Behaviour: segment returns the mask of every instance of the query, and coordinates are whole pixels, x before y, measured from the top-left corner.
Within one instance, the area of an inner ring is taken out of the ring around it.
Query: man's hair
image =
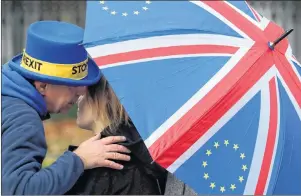
[[[95,116],[95,122],[101,131],[106,128],[109,128],[109,130],[113,130],[117,128],[120,124],[124,123],[128,124],[129,120],[128,114],[126,112],[123,106],[115,94],[113,90],[103,75],[102,77],[97,83],[93,85],[88,87],[87,95],[87,99],[88,103],[91,107]]]

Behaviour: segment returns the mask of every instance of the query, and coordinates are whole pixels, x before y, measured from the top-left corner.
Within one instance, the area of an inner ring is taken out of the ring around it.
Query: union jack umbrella
[[[293,55],[287,37],[289,33],[259,14],[244,1],[128,1],[87,1],[86,29],[84,43],[89,53],[100,67],[130,116],[145,142],[154,160],[191,187],[200,194],[301,194],[301,66]]]

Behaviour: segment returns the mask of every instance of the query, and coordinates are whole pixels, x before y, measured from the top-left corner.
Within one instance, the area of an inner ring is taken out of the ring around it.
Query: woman
[[[102,168],[86,170],[70,191],[65,194],[70,194],[99,195],[103,194],[107,195],[118,194],[126,195],[131,194],[139,195],[148,194],[155,195],[164,194],[164,190],[167,172],[155,163],[152,163],[152,160],[144,143],[137,131],[106,79],[103,76],[98,83],[89,87],[87,93],[79,99],[78,104],[77,124],[80,128],[91,130],[96,134],[100,133],[100,138],[116,135],[122,135],[126,137],[127,141],[121,144],[127,147],[130,151],[131,160],[127,162],[125,161],[116,162],[124,166],[123,170],[115,170],[108,168]]]

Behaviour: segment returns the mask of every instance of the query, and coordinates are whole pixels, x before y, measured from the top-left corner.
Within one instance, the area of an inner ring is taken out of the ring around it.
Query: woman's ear
[[[36,81],[35,80],[34,84],[36,88],[39,92],[40,94],[44,96],[46,92],[48,85],[48,84],[42,82]]]

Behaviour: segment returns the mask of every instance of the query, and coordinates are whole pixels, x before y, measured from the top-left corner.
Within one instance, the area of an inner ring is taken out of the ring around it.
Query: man
[[[49,113],[67,112],[77,100],[79,96],[85,93],[85,86],[94,84],[100,79],[101,74],[95,63],[89,58],[82,44],[83,34],[83,28],[67,23],[55,21],[41,21],[30,25],[27,32],[27,40],[26,47],[23,53],[15,57],[7,64],[2,66],[2,181],[2,194],[24,194],[29,195],[46,194],[64,194],[73,186],[84,170],[99,167],[109,167],[115,169],[122,169],[122,165],[117,164],[113,160],[127,160],[131,158],[123,153],[129,153],[129,150],[122,146],[113,143],[125,141],[124,137],[111,137],[100,140],[96,136],[82,143],[75,152],[67,151],[53,164],[47,168],[40,168],[47,150],[42,120],[49,119]]]

